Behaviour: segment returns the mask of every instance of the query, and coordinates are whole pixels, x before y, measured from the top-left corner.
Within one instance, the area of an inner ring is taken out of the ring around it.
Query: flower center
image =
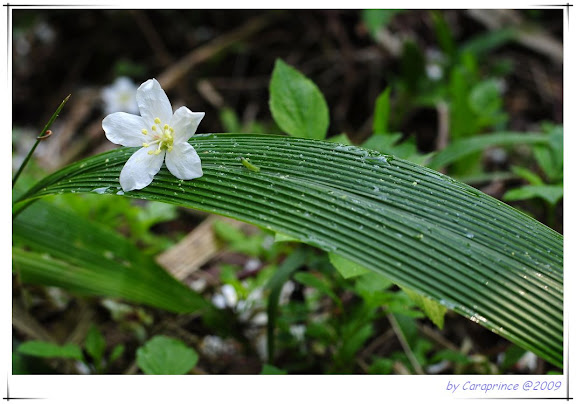
[[[157,117],[154,121],[155,124],[151,126],[151,133],[146,129],[142,129],[142,134],[146,137],[150,136],[152,141],[143,143],[143,147],[149,147],[153,145],[158,144],[157,149],[148,151],[149,155],[155,154],[158,155],[163,150],[171,151],[173,149],[174,137],[174,129],[167,124],[162,125],[161,119]]]

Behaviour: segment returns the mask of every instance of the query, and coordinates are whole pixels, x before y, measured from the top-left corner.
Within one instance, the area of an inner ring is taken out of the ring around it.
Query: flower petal
[[[102,126],[108,139],[113,143],[129,147],[142,146],[142,143],[146,140],[141,131],[144,127],[144,122],[142,117],[122,112],[116,112],[105,117],[102,122]]]
[[[169,171],[176,177],[183,180],[188,180],[201,177],[203,174],[200,158],[194,148],[189,144],[185,142],[175,143],[172,151],[166,153],[166,165]]]
[[[119,180],[122,187],[125,192],[138,189],[141,189],[149,185],[162,166],[163,161],[164,159],[165,151],[163,151],[157,155],[155,154],[151,155],[147,153],[152,149],[148,148],[141,148],[130,157],[121,171]]]
[[[145,82],[137,89],[136,98],[140,111],[140,113],[147,125],[147,130],[153,123],[155,118],[159,117],[163,124],[169,123],[172,117],[172,106],[166,94],[156,79],[150,79]]]
[[[203,118],[205,114],[204,112],[193,112],[188,108],[183,106],[176,110],[169,125],[174,128],[174,143],[185,142],[194,135],[200,122]]]

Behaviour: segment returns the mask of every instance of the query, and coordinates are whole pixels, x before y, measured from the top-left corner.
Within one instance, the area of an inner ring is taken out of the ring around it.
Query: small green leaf
[[[381,93],[377,98],[375,106],[373,122],[373,133],[378,134],[383,134],[388,133],[388,125],[390,113],[390,87],[389,87]]]
[[[391,374],[393,370],[394,360],[389,358],[377,358],[374,362],[370,367],[368,373],[373,375],[378,374]]]
[[[536,133],[508,132],[498,132],[489,134],[470,137],[455,141],[434,156],[428,165],[429,168],[436,169],[440,168],[469,156],[474,153],[482,151],[489,147],[500,146],[511,146],[519,144],[545,144],[548,140],[547,136]]]
[[[330,262],[345,279],[351,278],[371,272],[370,270],[356,263],[349,260],[338,255],[333,253],[328,254]]]
[[[313,82],[297,70],[278,59],[275,64],[270,85],[270,110],[275,121],[283,131],[293,136],[320,140],[325,138],[329,123],[329,111],[323,95]]]
[[[298,282],[304,285],[311,287],[328,296],[337,304],[341,304],[341,301],[331,289],[331,287],[323,280],[313,274],[306,272],[299,272],[294,275],[294,279]]]
[[[234,110],[225,107],[221,109],[219,118],[221,123],[223,127],[226,132],[241,132],[241,124],[239,120],[237,115]]]
[[[376,133],[368,138],[362,145],[363,149],[364,148],[375,150],[381,153],[388,154],[392,154],[391,150],[395,149],[395,144],[401,139],[402,135],[401,133]]]
[[[551,205],[555,205],[563,196],[563,185],[543,185],[539,186],[529,185],[508,191],[503,197],[504,200],[509,201],[523,200],[535,198],[539,198],[543,199]]]
[[[449,25],[444,17],[444,14],[437,11],[432,11],[431,13],[437,40],[443,52],[450,58],[454,57],[456,50],[456,46],[452,32]]]
[[[352,145],[352,143],[347,134],[343,133],[336,135],[331,137],[325,140],[332,142],[347,145]]]
[[[275,233],[274,243],[275,242],[302,242],[298,238],[281,233]]]
[[[468,356],[462,353],[456,351],[445,349],[447,350],[442,350],[435,354],[430,360],[431,363],[436,363],[444,360],[452,362],[459,364],[465,365],[474,362]]]
[[[373,294],[384,290],[388,288],[394,284],[383,275],[371,271],[371,272],[357,277],[356,280],[355,288],[359,293],[364,295],[369,294]]]
[[[151,375],[179,375],[186,374],[195,367],[198,360],[198,356],[195,350],[185,345],[182,341],[164,336],[155,336],[142,347],[138,348],[137,353],[137,364],[144,373]]]
[[[100,363],[106,348],[106,341],[102,334],[95,325],[92,325],[89,330],[85,342],[85,346],[86,350],[90,356],[94,359],[96,363]]]
[[[123,354],[125,350],[125,346],[122,344],[118,345],[116,345],[113,349],[109,357],[109,362],[113,362],[120,358]]]
[[[43,341],[28,341],[21,344],[18,348],[18,352],[22,354],[47,358],[59,358],[83,360],[82,352],[79,346],[73,344],[59,345]]]
[[[501,104],[501,96],[499,86],[496,80],[485,80],[474,86],[469,96],[469,105],[475,113],[484,114],[494,112],[500,108]]]
[[[233,251],[239,252],[251,256],[260,256],[262,249],[262,240],[258,237],[247,237],[243,231],[227,222],[223,221],[215,221],[213,224],[213,229],[218,239],[225,241],[227,243],[227,247]]]
[[[541,185],[545,185],[543,181],[537,174],[530,170],[526,168],[518,166],[512,166],[511,168],[512,172],[529,182],[532,185],[540,186]]]
[[[549,143],[546,145],[540,145],[534,148],[534,154],[540,167],[544,172],[550,183],[551,182],[559,182],[563,177],[563,130],[562,126],[553,126],[549,131]]]
[[[411,290],[406,288],[402,287],[402,289],[411,299],[413,301],[421,308],[429,319],[440,329],[442,329],[444,324],[444,318],[447,308],[434,301]]]
[[[376,36],[377,32],[381,29],[386,27],[390,22],[396,14],[403,12],[403,10],[385,9],[367,9],[362,11],[362,20],[370,32],[372,36]]]
[[[266,364],[264,364],[262,368],[261,375],[286,375],[287,373],[286,371],[278,368],[274,366]]]

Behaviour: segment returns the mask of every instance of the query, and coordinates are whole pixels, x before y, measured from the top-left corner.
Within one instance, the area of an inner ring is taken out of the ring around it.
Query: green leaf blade
[[[329,111],[324,97],[316,85],[301,73],[278,58],[275,65],[270,84],[270,108],[273,118],[281,129],[292,136],[316,139],[325,139],[329,123]]]
[[[113,296],[175,312],[192,312],[209,308],[209,304],[198,294],[180,283],[154,262],[151,257],[144,254],[126,239],[113,231],[72,213],[41,201],[30,207],[15,219],[13,233],[13,257],[14,269],[20,273],[24,282],[62,287],[77,293],[101,296]]]
[[[123,196],[166,202],[235,218],[294,238],[334,253],[380,274],[475,321],[557,365],[562,367],[563,315],[563,239],[561,235],[517,210],[477,190],[434,171],[399,159],[359,148],[312,140],[265,135],[217,135],[192,137],[191,142],[203,160],[204,177],[191,181],[177,181],[164,167],[147,188]],[[120,170],[133,150],[119,149],[69,166],[40,182],[22,201],[61,192],[91,192],[94,188],[108,187],[106,192],[115,193]],[[238,160],[237,155],[249,156],[261,169],[258,173],[246,170]]]
[[[78,346],[73,344],[59,345],[43,341],[27,341],[18,346],[18,352],[23,354],[46,358],[57,358],[83,360],[82,350]]]

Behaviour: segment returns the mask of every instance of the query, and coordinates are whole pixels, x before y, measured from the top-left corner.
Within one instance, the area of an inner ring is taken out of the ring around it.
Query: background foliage
[[[559,43],[562,14],[558,11],[532,10],[491,14],[499,24],[486,26],[486,16],[477,11],[296,11],[132,11],[14,10],[14,160],[16,165],[36,133],[68,92],[74,96],[53,127],[57,136],[41,144],[34,162],[15,190],[16,196],[43,175],[80,158],[114,147],[104,139],[100,122],[104,115],[99,91],[119,76],[130,76],[136,84],[156,76],[176,104],[207,112],[199,132],[287,133],[296,136],[320,136],[345,144],[356,144],[443,171],[525,211],[561,233],[562,229],[562,135],[561,56],[554,52]],[[157,203],[141,203],[104,195],[61,195],[29,208],[29,225],[38,225],[37,217],[95,229],[88,233],[109,241],[109,246],[98,252],[87,238],[77,254],[91,256],[93,268],[106,268],[99,279],[67,277],[49,287],[37,286],[49,269],[71,271],[58,257],[70,254],[55,241],[37,234],[36,251],[15,250],[14,261],[38,272],[31,279],[15,271],[14,372],[153,373],[542,373],[558,369],[450,311],[443,317],[417,298],[373,274],[349,277],[356,269],[341,265],[320,251],[285,242],[275,244],[272,233],[216,221],[217,252],[182,277],[186,289],[165,274],[152,257],[173,246],[206,219],[195,212]],[[144,289],[173,282],[179,293],[126,295],[119,286],[120,268]],[[192,368],[157,369],[154,354],[197,357]],[[207,308],[205,314],[176,315],[180,304]],[[527,38],[528,30],[550,45],[543,51]],[[282,83],[295,83],[299,74],[308,78],[299,88],[283,88]],[[116,258],[127,254],[140,264],[132,268]],[[289,104],[290,95],[300,99],[311,93],[309,104]],[[284,118],[294,116],[294,108],[302,108],[297,126]],[[51,67],[47,73],[36,69],[38,62]],[[85,286],[97,283],[96,298]],[[282,103],[274,102],[273,93],[282,93]],[[263,366],[272,352],[274,365]],[[31,231],[22,230],[28,244]]]

